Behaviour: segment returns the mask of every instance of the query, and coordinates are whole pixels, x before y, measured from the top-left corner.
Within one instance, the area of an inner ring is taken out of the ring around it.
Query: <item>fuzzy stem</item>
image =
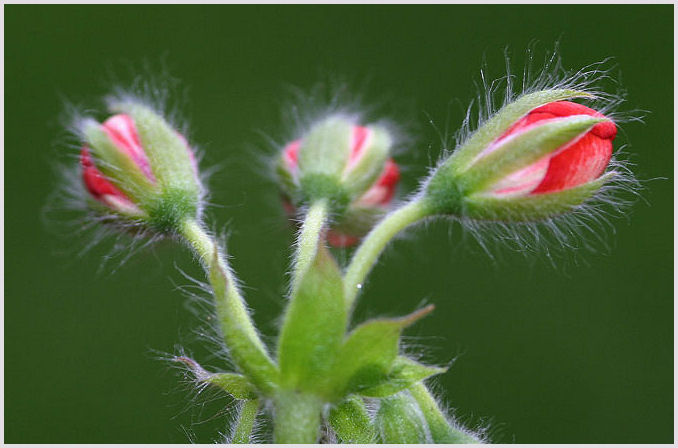
[[[237,287],[237,281],[226,260],[220,252],[216,243],[200,224],[193,220],[184,221],[180,232],[201,261],[205,269],[214,293],[217,315],[226,345],[235,363],[257,388],[266,394],[272,393],[278,375],[276,365],[271,359],[261,339],[247,310],[244,299]]]
[[[346,271],[344,278],[346,304],[347,309],[351,309],[366,277],[376,262],[381,253],[392,238],[403,229],[427,216],[429,212],[426,202],[420,199],[416,199],[389,214],[377,224],[365,238],[355,253]]]
[[[311,395],[293,391],[283,391],[276,395],[274,402],[274,443],[279,444],[313,444],[317,443],[321,421],[321,415],[323,402],[317,397]]]
[[[321,234],[328,217],[328,205],[326,200],[320,200],[311,204],[306,214],[298,239],[294,270],[292,281],[292,297],[294,297],[296,291],[302,279],[312,263],[316,255]]]
[[[231,443],[236,444],[249,444],[257,413],[259,409],[259,400],[246,400],[241,403],[237,419],[232,438]]]
[[[421,382],[416,384],[409,389],[411,394],[418,404],[428,424],[431,435],[435,443],[450,444],[475,444],[484,443],[481,439],[469,432],[450,423],[438,405],[438,404],[426,386]]]

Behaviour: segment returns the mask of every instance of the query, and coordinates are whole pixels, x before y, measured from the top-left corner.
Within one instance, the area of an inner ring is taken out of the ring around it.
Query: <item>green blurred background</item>
[[[154,74],[163,66],[181,82],[182,114],[191,123],[192,139],[205,149],[204,166],[222,165],[209,183],[216,207],[210,211],[210,223],[230,231],[230,251],[261,330],[274,340],[292,237],[271,182],[261,170],[262,131],[279,139],[289,134],[278,112],[291,84],[305,90],[334,75],[351,80],[366,103],[381,103],[376,114],[403,120],[415,137],[409,151],[397,156],[405,167],[402,192],[412,191],[427,164],[438,156],[446,123],[452,132],[463,119],[463,109],[475,95],[474,83],[485,58],[490,77],[504,72],[503,47],[510,47],[517,72],[524,66],[526,48],[535,40],[545,49],[560,39],[564,66],[574,69],[613,56],[629,99],[622,110],[644,109],[645,123],[625,123],[617,142],[627,144],[640,179],[652,179],[626,219],[615,219],[603,238],[610,248],[557,253],[553,259],[501,249],[493,260],[457,225],[439,221],[394,244],[372,277],[357,313],[359,318],[407,313],[425,300],[437,304],[436,312],[408,332],[411,350],[426,348],[428,361],[445,362],[456,357],[456,364],[437,383],[460,419],[473,425],[489,424],[495,442],[671,443],[673,436],[673,101],[673,12],[671,6],[30,6],[5,6],[5,436],[7,442],[185,443],[192,437],[208,443],[225,429],[227,398],[206,395],[195,398],[158,353],[175,352],[177,343],[209,365],[224,368],[191,333],[198,323],[177,287],[189,284],[178,269],[199,277],[187,251],[164,243],[135,255],[120,267],[120,256],[104,263],[111,244],[104,243],[82,257],[76,253],[89,242],[74,228],[64,233],[61,212],[42,213],[59,181],[52,165],[70,152],[61,123],[65,99],[94,108],[114,77],[124,86],[148,64]]]

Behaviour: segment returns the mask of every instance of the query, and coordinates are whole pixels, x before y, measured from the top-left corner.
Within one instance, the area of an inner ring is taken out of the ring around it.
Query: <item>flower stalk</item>
[[[242,401],[233,431],[231,443],[236,444],[247,444],[251,443],[251,438],[258,411],[259,413],[260,402],[258,399]]]
[[[327,200],[321,199],[313,203],[309,208],[307,212],[299,235],[295,257],[294,269],[292,281],[292,296],[294,296],[304,275],[305,275],[312,263],[318,250],[318,246],[321,242],[322,232],[328,218],[329,208]]]
[[[244,299],[238,290],[236,278],[214,240],[199,223],[193,220],[184,221],[180,232],[200,260],[206,272],[214,294],[217,316],[224,340],[235,363],[250,379],[262,393],[269,394],[273,391],[275,382],[277,378],[277,367],[269,355],[261,339],[247,310]]]
[[[392,212],[379,222],[359,246],[346,270],[344,277],[346,308],[351,310],[367,276],[390,241],[401,231],[425,217],[429,214],[427,203],[420,199],[416,199]]]

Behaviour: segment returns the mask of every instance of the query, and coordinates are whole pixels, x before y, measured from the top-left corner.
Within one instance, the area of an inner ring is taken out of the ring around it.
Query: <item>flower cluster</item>
[[[401,203],[395,200],[401,171],[393,156],[394,137],[384,126],[359,122],[339,113],[325,116],[280,149],[274,161],[286,213],[302,222],[295,246],[287,304],[273,353],[258,333],[235,274],[218,240],[207,231],[202,216],[204,193],[193,148],[184,137],[159,113],[136,99],[111,102],[110,115],[102,124],[91,118],[79,121],[81,178],[91,209],[118,224],[134,225],[149,232],[184,242],[202,263],[214,302],[214,320],[235,372],[210,372],[183,354],[173,359],[185,366],[199,387],[218,387],[240,403],[229,443],[251,443],[256,420],[265,414],[273,420],[273,437],[276,443],[317,443],[321,428],[345,443],[483,443],[483,432],[467,430],[448,417],[425,383],[430,377],[444,373],[447,369],[420,363],[402,349],[401,338],[404,330],[433,310],[432,304],[401,318],[374,319],[354,325],[350,315],[368,274],[389,242],[406,227],[433,216],[445,216],[471,223],[499,221],[506,224],[547,221],[574,211],[593,199],[616,174],[610,167],[617,126],[609,117],[576,101],[592,96],[587,91],[553,88],[522,94],[491,116],[422,180],[420,190]],[[358,246],[344,267],[325,244],[336,247]]]

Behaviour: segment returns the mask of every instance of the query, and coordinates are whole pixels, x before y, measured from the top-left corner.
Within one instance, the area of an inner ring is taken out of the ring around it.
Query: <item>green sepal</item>
[[[329,415],[329,423],[342,443],[361,444],[368,444],[375,443],[376,439],[376,433],[364,403],[360,397],[353,395],[348,398],[331,409]]]
[[[584,115],[576,115],[551,121],[547,120],[530,127],[527,131],[521,132],[501,143],[500,147],[489,154],[481,157],[464,172],[457,176],[463,190],[467,192],[474,192],[486,190],[498,181],[519,170],[534,163],[584,134],[597,124],[609,120],[605,118],[601,118]]]
[[[309,204],[324,200],[328,201],[333,213],[340,215],[344,213],[351,199],[347,192],[337,179],[326,174],[312,173],[303,173],[300,179],[300,189],[297,201]]]
[[[594,196],[606,182],[610,181],[617,173],[610,172],[595,180],[575,187],[556,192],[533,194],[515,197],[501,197],[477,194],[465,198],[463,216],[473,219],[499,221],[537,221],[563,214],[572,210]]]
[[[484,442],[480,437],[450,422],[438,405],[436,401],[423,383],[420,382],[412,386],[409,391],[411,395],[417,403],[422,414],[428,425],[429,430],[434,443],[439,444],[479,444]]]
[[[148,204],[147,208],[149,216],[148,223],[150,227],[160,232],[167,233],[179,230],[183,222],[187,219],[195,218],[198,213],[198,203],[195,196],[192,193],[182,189],[169,188],[157,196],[153,201]]]
[[[344,171],[341,182],[345,187],[351,197],[355,199],[362,195],[372,186],[384,169],[385,164],[389,156],[392,140],[387,130],[374,126],[369,128],[370,133],[367,141],[359,159],[354,165]]]
[[[118,188],[136,204],[145,204],[153,201],[160,192],[159,188],[144,174],[136,163],[125,152],[121,151],[102,128],[100,124],[93,120],[87,120],[81,128],[87,145],[96,161],[96,167]]]
[[[381,443],[396,444],[423,444],[432,443],[427,421],[421,411],[418,404],[408,391],[404,391],[380,400],[380,407],[376,416],[375,423]]]
[[[326,247],[320,244],[313,261],[301,279],[294,295],[291,299],[285,315],[278,346],[278,356],[280,368],[280,385],[285,388],[315,393],[323,396],[328,394],[328,383],[334,361],[341,345],[347,321],[347,314],[345,309],[342,276],[336,262]]]
[[[334,386],[336,394],[341,397],[349,393],[359,393],[363,390],[374,387],[386,380],[398,355],[399,347],[399,340],[403,329],[412,324],[433,310],[434,306],[430,305],[405,317],[394,319],[377,319],[369,321],[359,326],[350,333],[341,348],[333,370]]]
[[[446,372],[446,368],[425,365],[403,356],[398,356],[394,362],[386,380],[383,382],[371,388],[361,390],[360,395],[367,397],[386,397],[392,395],[410,387],[416,383],[421,381],[429,377]]]
[[[352,122],[338,116],[332,116],[314,125],[308,134],[304,137],[299,150],[298,159],[298,167],[302,177],[307,174],[321,174],[339,181],[341,174],[347,163],[350,156],[352,137]]]
[[[121,102],[111,104],[111,110],[127,114],[133,118],[141,143],[155,177],[163,189],[182,190],[188,193],[197,203],[201,189],[201,186],[194,169],[194,163],[191,157],[191,150],[185,141],[171,125],[161,116],[144,104],[137,102]]]
[[[451,155],[441,166],[438,170],[452,170],[451,174],[463,171],[472,163],[476,156],[497,139],[521,118],[529,113],[533,109],[551,102],[584,97],[593,97],[591,93],[567,89],[553,89],[540,91],[524,95],[503,107],[494,115],[479,127],[462,146]]]

